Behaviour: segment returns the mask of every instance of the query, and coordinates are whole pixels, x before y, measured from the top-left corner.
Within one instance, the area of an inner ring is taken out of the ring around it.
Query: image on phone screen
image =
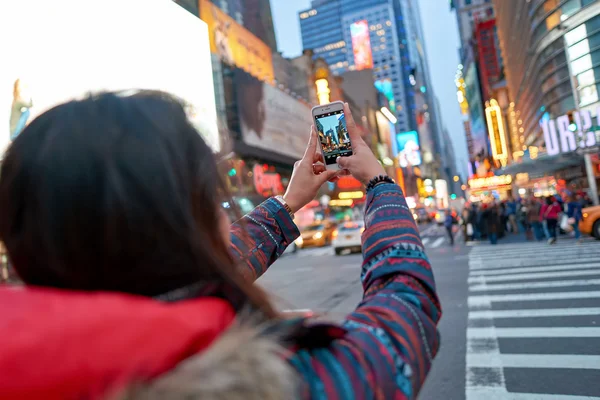
[[[315,116],[315,124],[323,153],[325,165],[335,164],[337,157],[344,156],[348,156],[352,155],[352,149],[344,112],[343,110],[340,110]]]

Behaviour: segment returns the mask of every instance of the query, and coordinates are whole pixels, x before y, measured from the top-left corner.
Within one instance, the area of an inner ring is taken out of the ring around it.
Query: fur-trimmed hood
[[[206,350],[183,361],[172,370],[151,382],[133,387],[116,400],[270,400],[294,400],[299,392],[298,379],[292,367],[285,361],[286,351],[279,343],[279,338],[273,334],[267,334],[257,322],[256,318],[246,318],[237,322]]]

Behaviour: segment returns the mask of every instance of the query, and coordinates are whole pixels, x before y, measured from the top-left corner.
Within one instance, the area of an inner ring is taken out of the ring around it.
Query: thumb
[[[341,169],[351,169],[352,162],[354,158],[354,156],[351,156],[347,157],[338,157],[336,161],[337,161],[337,163]]]
[[[340,171],[331,170],[327,170],[316,176],[318,177],[319,186],[321,185],[338,175]]]

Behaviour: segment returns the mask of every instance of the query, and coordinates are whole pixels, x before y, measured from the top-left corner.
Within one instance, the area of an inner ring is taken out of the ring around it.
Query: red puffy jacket
[[[71,292],[39,288],[5,287],[0,289],[0,302],[3,306],[0,316],[0,400],[25,400],[106,399],[109,392],[117,394],[132,382],[146,381],[168,371],[184,359],[207,348],[233,321],[235,314],[231,306],[223,300],[212,298],[203,298],[173,303],[163,303],[146,298],[120,294]]]

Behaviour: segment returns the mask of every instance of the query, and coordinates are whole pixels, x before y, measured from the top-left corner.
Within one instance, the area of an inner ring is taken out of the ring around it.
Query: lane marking
[[[558,278],[582,276],[600,275],[600,269],[596,268],[597,269],[592,269],[577,271],[551,272],[545,273],[535,273],[513,274],[502,275],[486,276],[482,275],[476,276],[472,276],[468,278],[468,283],[480,283],[485,280],[487,282],[518,281],[552,278]]]
[[[578,299],[583,299],[600,298],[600,291],[583,291],[579,292],[564,292],[542,293],[509,294],[495,295],[469,296],[468,303],[469,307],[481,309],[488,301],[493,302],[519,302],[530,301],[553,300]]]
[[[534,260],[516,259],[505,259],[504,262],[495,262],[491,264],[483,261],[475,263],[472,261],[469,262],[469,268],[474,271],[477,270],[509,268],[522,267],[547,266],[560,265],[564,261],[558,261],[558,258],[550,259],[538,259]],[[599,254],[596,258],[576,258],[578,264],[586,264],[597,263],[600,256]]]
[[[432,244],[431,248],[436,248],[440,246],[446,239],[444,237],[440,237]]]
[[[495,319],[508,318],[524,318],[547,317],[572,316],[577,316],[600,315],[600,307],[566,308],[542,309],[528,309],[506,310],[496,310],[474,311],[469,312],[468,317],[470,320],[479,319],[487,319],[491,318]]]
[[[481,285],[480,284],[469,287],[469,291],[473,292],[490,291],[517,290],[545,288],[571,287],[600,285],[600,279],[590,279],[588,280],[568,280],[554,281],[534,282],[520,283],[498,284]]]
[[[478,276],[483,275],[487,276],[492,275],[501,275],[518,273],[537,272],[545,272],[567,270],[574,270],[587,269],[600,268],[600,262],[595,264],[576,264],[562,265],[546,266],[524,267],[519,267],[495,269],[471,269],[470,276]]]
[[[559,395],[549,394],[525,393],[509,392],[504,388],[493,386],[489,386],[485,387],[480,387],[468,389],[466,393],[466,400],[547,400],[600,400],[600,397],[579,396],[558,394]]]
[[[580,369],[600,369],[600,356],[594,355],[565,355],[543,354],[501,354],[500,357],[491,357],[486,353],[480,353],[478,354],[468,354],[467,358],[470,365],[475,368],[496,368],[500,367],[507,368],[551,368]]]
[[[498,338],[593,338],[600,337],[600,328],[578,327],[555,327],[533,328],[526,327],[514,328],[506,328],[488,327],[480,328],[470,327],[467,331],[467,338],[476,339],[490,339],[495,340]],[[600,369],[600,362],[598,365]]]
[[[600,252],[600,246],[596,247],[590,245],[586,246],[582,245],[559,247],[540,246],[539,248],[526,249],[516,249],[513,251],[501,247],[501,245],[497,245],[496,249],[502,249],[502,251],[492,251],[484,253],[482,252],[475,252],[482,247],[474,249],[475,254],[472,254],[474,258],[498,259],[505,258],[501,255],[510,255],[514,254],[514,256],[518,255],[533,256],[543,254],[566,253],[591,253],[596,254]]]

